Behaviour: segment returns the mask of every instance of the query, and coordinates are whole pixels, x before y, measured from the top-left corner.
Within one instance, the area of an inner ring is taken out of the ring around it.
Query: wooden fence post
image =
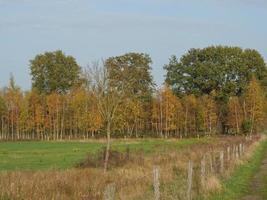
[[[204,155],[201,161],[201,187],[203,188],[205,186],[206,172],[206,155]]]
[[[230,155],[230,151],[231,151],[230,147],[227,147],[227,158],[228,162],[229,162],[231,158]]]
[[[160,183],[159,179],[160,175],[159,169],[158,167],[154,167],[153,170],[153,180],[154,196],[155,200],[159,200],[160,198]]]
[[[188,181],[187,196],[187,200],[192,200],[192,185],[193,169],[193,162],[190,160],[188,164]]]
[[[213,164],[213,160],[212,153],[209,154],[210,170],[210,173],[213,174],[214,172]]]
[[[108,185],[107,185],[104,192],[104,200],[115,200],[115,185],[116,184],[112,183]]]
[[[235,160],[236,156],[235,151],[235,145],[233,145],[232,148],[232,160]]]
[[[238,159],[239,158],[238,145],[235,145],[235,146],[236,159]]]
[[[220,153],[220,169],[221,175],[224,171],[224,153],[222,150]]]

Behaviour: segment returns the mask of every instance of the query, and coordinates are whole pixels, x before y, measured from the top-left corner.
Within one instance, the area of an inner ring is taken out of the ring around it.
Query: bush
[[[143,165],[144,161],[143,151],[132,153],[130,153],[130,149],[128,147],[125,152],[116,151],[114,150],[110,150],[109,155],[108,165],[110,169],[111,168],[122,167],[130,162],[132,163],[136,163],[140,165]],[[95,155],[88,155],[86,158],[75,165],[78,168],[103,168],[105,159],[106,148],[104,148]]]

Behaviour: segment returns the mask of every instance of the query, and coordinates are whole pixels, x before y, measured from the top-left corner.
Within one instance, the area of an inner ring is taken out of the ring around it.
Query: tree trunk
[[[109,121],[107,124],[107,143],[105,155],[104,168],[104,173],[106,173],[108,168],[109,153],[110,151],[110,138],[111,132],[110,127],[111,129],[111,124]]]
[[[186,104],[185,118],[184,125],[184,130],[186,138],[187,136],[187,130],[188,132],[187,128],[187,124],[188,112],[188,108]]]
[[[65,112],[65,106],[63,102],[63,107],[61,121],[61,127],[60,140],[64,139],[63,138],[63,131],[64,133],[64,138],[65,138],[64,123],[65,118],[64,120]]]
[[[252,135],[254,127],[255,117],[255,106],[256,102],[255,104],[255,99],[253,99],[253,106],[252,110],[251,119],[250,118],[251,123],[250,136]]]
[[[4,131],[5,133],[4,128],[4,117],[2,115],[2,124],[1,125],[2,129],[1,127],[2,131],[2,137],[3,139],[5,134]]]
[[[238,135],[239,133],[239,122],[238,117],[237,108],[235,104],[235,115],[236,125],[236,129]]]
[[[161,139],[163,136],[163,116],[162,103],[162,99],[160,102],[160,133]]]

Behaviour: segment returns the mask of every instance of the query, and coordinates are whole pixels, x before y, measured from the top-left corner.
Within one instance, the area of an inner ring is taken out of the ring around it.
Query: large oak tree
[[[30,67],[32,78],[32,84],[33,88],[35,88],[41,93],[45,94],[49,94],[53,92],[60,93],[60,94],[68,92],[70,89],[72,87],[80,81],[80,74],[81,68],[76,62],[75,57],[65,55],[62,51],[56,51],[54,52],[46,52],[42,54],[37,55],[34,59],[30,61]]]
[[[213,91],[215,91],[219,99],[227,101],[229,96],[234,95],[240,96],[244,91],[248,83],[251,79],[253,75],[263,83],[261,84],[267,84],[267,72],[264,60],[260,53],[255,50],[249,49],[244,50],[238,47],[217,46],[213,46],[202,49],[191,49],[179,60],[174,56],[171,57],[169,63],[164,67],[167,72],[166,81],[178,95],[186,94],[193,94],[198,95],[209,94]]]

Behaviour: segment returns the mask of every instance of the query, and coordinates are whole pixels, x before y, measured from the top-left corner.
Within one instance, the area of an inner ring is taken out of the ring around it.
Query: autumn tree
[[[262,123],[265,117],[265,101],[264,94],[261,88],[261,86],[258,80],[257,80],[254,76],[247,87],[246,92],[244,96],[244,116],[246,121],[250,122],[251,127],[249,133],[252,134],[254,130],[255,132],[259,129],[258,128],[262,126]]]
[[[234,96],[232,98],[231,96],[228,102],[227,122],[228,127],[235,133],[238,134],[240,133],[243,120],[243,112],[242,107],[240,103],[240,99],[238,97]]]
[[[88,91],[88,97],[89,101],[87,115],[88,129],[91,133],[91,136],[94,137],[95,137],[95,135],[103,126],[103,120],[101,115],[98,109],[97,102],[98,102],[97,99],[96,95],[91,91]]]
[[[46,107],[46,103],[45,100],[47,99],[40,95],[37,91],[33,89],[30,92],[26,93],[24,106],[25,106],[24,112],[28,112],[22,116],[24,120],[27,119],[28,121],[28,126],[27,128],[30,132],[35,134],[35,135],[31,137],[36,137],[42,140],[43,140],[47,137],[45,126],[45,117],[47,117],[49,113],[47,112]]]
[[[196,134],[196,116],[197,100],[195,95],[186,95],[188,96],[184,96],[182,100],[183,101],[184,117],[184,133],[186,137],[194,134],[195,132]]]
[[[81,132],[83,133],[87,131],[86,130],[88,125],[89,124],[87,119],[88,115],[88,106],[89,104],[86,91],[84,89],[80,88],[75,90],[71,93],[72,98],[71,99],[70,106],[73,112],[72,113],[73,122],[72,127],[76,136],[76,138],[80,131]]]
[[[19,101],[21,101],[20,104],[21,102],[19,117],[18,123],[19,123],[21,137],[19,138],[23,140],[26,139],[30,139],[30,138],[28,134],[29,133],[33,131],[35,131],[34,126],[29,126],[33,124],[34,124],[34,120],[29,117],[30,114],[29,109],[29,105],[27,100],[28,99],[24,97]]]
[[[137,136],[138,138],[139,131],[142,127],[142,123],[139,122],[144,118],[144,109],[142,103],[139,99],[135,98],[125,98],[118,108],[118,111],[115,120],[115,124],[117,131],[120,131],[122,135],[123,134],[127,133],[127,136],[132,137],[134,133],[136,138]]]
[[[95,133],[101,128],[102,124],[102,119],[98,110],[96,98],[92,91],[88,91],[85,87],[80,87],[71,91],[70,95],[71,97],[70,101],[69,106],[71,110],[72,120],[72,127],[70,128],[74,129],[74,132],[76,136],[76,138],[78,134],[83,136],[84,138],[88,138],[89,136],[89,131],[92,137],[94,137]]]
[[[196,105],[195,118],[196,118],[195,121],[196,135],[199,137],[201,134],[206,133],[207,129],[207,117],[208,113],[205,111],[208,111],[205,104],[204,103],[206,99],[207,98],[198,98],[197,101]]]
[[[162,107],[162,112],[163,122],[162,127],[165,133],[165,137],[168,137],[170,133],[175,131],[176,127],[176,106],[177,98],[172,92],[170,88],[166,85],[162,88],[161,95],[162,103],[161,101]]]
[[[204,121],[203,119],[204,131],[210,135],[216,133],[218,129],[218,107],[215,100],[214,101],[214,96],[212,92],[211,95],[205,95],[199,98],[198,103],[199,106],[201,106],[201,111],[203,115]]]
[[[15,81],[13,75],[11,75],[9,83],[9,85],[6,89],[4,96],[6,103],[7,111],[8,127],[11,134],[11,139],[13,140],[18,139],[20,130],[19,123],[20,107],[21,105],[22,93],[20,89],[15,83]]]
[[[184,122],[183,124],[184,117],[184,113],[185,115],[182,102],[181,98],[176,98],[175,107],[175,111],[176,127],[176,136],[179,136],[181,138],[183,134]]]
[[[6,103],[3,97],[0,94],[0,116],[1,132],[0,139],[5,139],[6,137],[6,131],[5,127],[6,121],[6,116],[7,110]]]
[[[152,108],[151,117],[152,131],[155,131],[157,134],[157,136],[163,137],[163,116],[162,103],[162,99],[160,93],[160,91],[157,91],[154,95],[152,99]]]
[[[96,97],[96,101],[98,108],[100,114],[103,120],[103,124],[106,132],[107,138],[107,143],[105,156],[104,167],[104,172],[106,172],[108,167],[109,154],[110,150],[111,133],[112,129],[119,105],[123,102],[126,96],[127,86],[124,82],[120,85],[113,86],[110,82],[110,77],[108,68],[104,60],[102,67],[98,64],[94,64],[93,66],[89,66],[87,72],[87,79],[90,84],[90,89]]]

